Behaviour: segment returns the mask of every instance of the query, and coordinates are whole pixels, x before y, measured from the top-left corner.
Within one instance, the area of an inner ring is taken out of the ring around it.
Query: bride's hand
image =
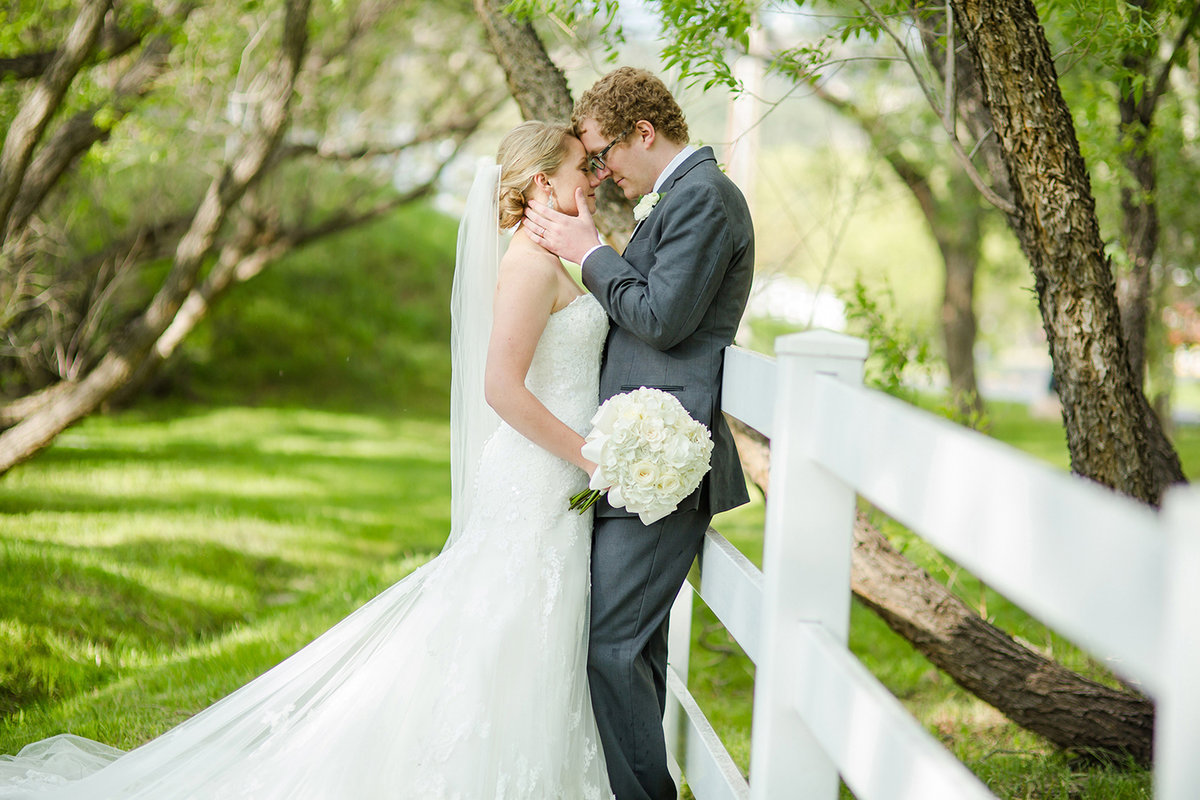
[[[577,187],[575,197],[578,216],[571,216],[552,209],[539,201],[531,200],[526,210],[523,227],[534,241],[554,254],[575,264],[579,264],[588,251],[601,243],[587,201],[587,196],[583,189]]]

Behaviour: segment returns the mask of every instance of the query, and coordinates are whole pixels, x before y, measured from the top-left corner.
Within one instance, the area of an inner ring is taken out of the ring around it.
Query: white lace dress
[[[566,498],[585,487],[587,476],[502,425],[484,447],[472,519],[458,540],[440,555],[372,600],[288,660],[159,738],[126,754],[78,737],[60,736],[28,746],[14,759],[0,759],[0,798],[147,799],[402,800],[597,800],[611,797],[585,676],[591,516],[568,511]],[[527,384],[554,414],[582,433],[595,410],[600,356],[608,317],[589,294],[551,316],[534,356]]]

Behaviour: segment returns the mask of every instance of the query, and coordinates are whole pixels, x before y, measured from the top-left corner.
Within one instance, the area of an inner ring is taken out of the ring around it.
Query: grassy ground
[[[448,436],[445,422],[290,410],[234,409],[207,411],[172,409],[170,414],[137,414],[93,419],[64,435],[49,453],[10,474],[0,490],[0,752],[12,752],[25,742],[66,730],[127,747],[159,733],[269,667],[437,551],[448,523]]]
[[[439,550],[448,520],[447,426],[443,420],[293,409],[161,407],[88,421],[65,435],[47,454],[10,474],[0,488],[0,750],[11,753],[27,742],[65,730],[128,747],[156,735],[263,671]],[[1089,769],[1072,763],[958,688],[862,607],[852,611],[852,648],[912,711],[1004,798],[1148,798],[1149,777],[1138,769]],[[747,766],[753,666],[703,608],[693,628],[692,689],[743,767]],[[990,617],[1076,667],[1090,668],[1087,658],[960,574],[954,586]],[[1014,407],[995,414],[998,432],[1030,449],[1053,448],[1057,425],[1029,420]],[[762,503],[723,514],[717,526],[756,561],[761,555]],[[1200,431],[1188,429],[1182,447],[1193,470],[1200,464]],[[950,565],[908,543],[935,575],[946,579]]]

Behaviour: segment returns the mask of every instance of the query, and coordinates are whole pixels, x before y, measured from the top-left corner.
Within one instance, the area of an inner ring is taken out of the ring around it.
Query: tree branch
[[[0,79],[28,80],[42,76],[60,53],[59,49],[25,54],[0,58]],[[99,63],[114,59],[136,47],[144,38],[145,30],[130,30],[111,22],[106,24],[100,33],[97,49],[102,55],[92,63]]]
[[[111,0],[84,0],[83,5],[65,41],[38,84],[22,105],[8,131],[0,157],[0,247],[10,235],[9,216],[25,178],[35,146],[41,138],[50,120],[61,104],[67,90],[97,41],[104,18],[111,6]]]
[[[1139,118],[1144,122],[1148,122],[1153,116],[1157,102],[1165,92],[1171,70],[1182,53],[1187,42],[1200,19],[1200,0],[1193,5],[1190,15],[1177,35],[1170,54],[1161,67],[1150,91],[1145,92],[1138,106]]]
[[[913,55],[901,37],[894,31],[880,12],[871,4],[870,0],[859,0],[898,48],[911,70],[924,96],[942,122],[952,148],[960,163],[973,184],[991,204],[1010,215],[1016,213],[1017,208],[1011,201],[1001,196],[988,186],[969,157],[957,135],[953,110],[939,104],[926,78],[922,73]]]
[[[116,123],[130,113],[139,101],[152,90],[153,83],[166,68],[172,44],[171,37],[162,34],[148,42],[139,57],[118,80],[109,102],[77,114],[62,124],[33,160],[13,207],[8,224],[11,231],[19,230],[39,208],[48,194],[79,156],[98,142],[107,139]],[[102,109],[111,110],[111,116],[104,126],[96,124],[96,118]],[[183,14],[190,13],[190,5]]]

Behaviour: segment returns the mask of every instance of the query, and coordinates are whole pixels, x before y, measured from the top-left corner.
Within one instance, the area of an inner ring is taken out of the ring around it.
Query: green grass
[[[263,671],[437,552],[448,525],[448,430],[441,419],[383,417],[286,409],[231,409],[204,411],[174,408],[90,420],[64,435],[47,454],[9,474],[0,489],[0,750],[11,753],[25,742],[65,730],[128,747],[152,737]]]

